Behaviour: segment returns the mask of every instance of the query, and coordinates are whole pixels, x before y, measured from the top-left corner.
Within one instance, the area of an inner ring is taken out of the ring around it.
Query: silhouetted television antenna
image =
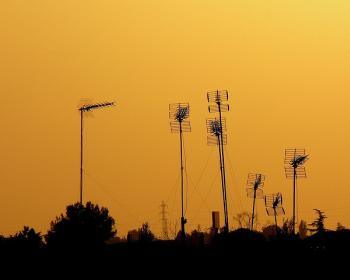
[[[209,103],[208,109],[210,113],[219,113],[219,118],[209,119],[207,121],[207,132],[209,133],[208,140],[208,145],[218,145],[219,149],[220,168],[221,176],[222,190],[223,198],[224,214],[225,232],[228,233],[229,231],[228,213],[227,198],[226,173],[225,172],[224,145],[228,144],[227,143],[227,135],[223,133],[226,131],[226,122],[222,116],[222,112],[229,111],[229,105],[223,103],[228,101],[228,91],[226,90],[216,91],[212,91],[207,93],[207,99]]]
[[[300,178],[306,178],[306,171],[304,165],[304,163],[308,160],[309,156],[305,154],[305,149],[286,149],[285,152],[285,173],[287,178],[292,178],[293,180],[293,214],[292,218],[293,226],[293,233],[295,234],[296,215],[295,212],[296,206],[295,208],[296,200],[296,193],[297,179]]]
[[[248,197],[253,198],[253,206],[252,215],[251,230],[254,230],[255,206],[256,199],[264,199],[262,187],[264,186],[265,176],[261,174],[256,174],[250,173],[248,176],[247,185],[247,189],[246,189]]]
[[[268,216],[274,216],[275,221],[276,231],[277,232],[278,227],[277,220],[277,216],[284,215],[285,215],[285,211],[283,207],[282,206],[282,194],[280,193],[276,193],[278,194],[270,194],[265,196],[265,205]]]
[[[185,229],[185,225],[187,221],[184,215],[184,174],[183,151],[184,144],[183,137],[183,132],[191,132],[191,127],[189,119],[188,121],[189,116],[190,108],[188,103],[176,103],[169,105],[169,113],[171,132],[174,133],[179,133],[180,139],[180,162],[181,184],[181,232],[182,240],[185,241],[186,237]]]
[[[113,102],[103,102],[105,103],[86,104],[82,106],[81,105],[78,109],[80,112],[80,123],[81,147],[80,152],[81,150],[80,157],[80,203],[83,204],[83,121],[84,113],[93,111],[94,110],[112,106],[116,103]]]

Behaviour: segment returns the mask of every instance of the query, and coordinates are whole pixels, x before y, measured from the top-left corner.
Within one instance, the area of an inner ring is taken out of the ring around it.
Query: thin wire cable
[[[204,166],[200,174],[199,178],[195,184],[191,178],[192,177],[189,177],[191,182],[193,186],[193,188],[192,192],[189,197],[189,199],[193,196],[194,192],[196,192],[198,191],[198,187],[202,179],[209,164],[210,159],[212,154],[213,154],[214,149],[211,149],[211,150],[208,156]]]
[[[213,187],[216,182],[220,171],[217,171],[216,175],[215,175],[213,180],[210,185],[209,189],[205,197],[204,201],[206,201],[206,200],[208,197],[213,188]],[[194,213],[197,213],[193,216],[192,220],[192,224],[196,220],[199,213],[203,205],[204,204],[201,204],[197,211]]]
[[[84,176],[85,175],[91,180],[95,183],[91,185],[94,187],[99,187],[99,188],[109,199],[120,207],[124,209],[122,211],[120,208],[121,212],[121,213],[125,213],[130,215],[131,216],[138,222],[142,221],[124,205],[111,194],[112,193],[108,191],[104,188],[107,187],[107,188],[109,187],[105,184],[103,184],[100,182],[93,176],[88,172],[85,170]],[[131,224],[133,223],[129,223],[127,224]]]

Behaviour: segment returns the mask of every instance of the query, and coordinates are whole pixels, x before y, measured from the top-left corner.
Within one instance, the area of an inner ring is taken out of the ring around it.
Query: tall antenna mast
[[[81,138],[80,145],[80,204],[83,204],[83,121],[84,113],[87,112],[91,112],[91,111],[105,107],[113,106],[115,102],[103,102],[105,103],[86,104],[78,108],[80,112],[80,134]]]
[[[174,133],[179,133],[180,139],[180,162],[181,184],[181,232],[182,240],[185,241],[186,237],[185,229],[185,225],[187,222],[184,212],[184,173],[183,150],[184,145],[183,138],[183,132],[191,132],[191,127],[189,119],[188,121],[190,108],[188,103],[176,103],[169,105],[169,113],[171,132]]]
[[[293,214],[292,218],[293,226],[293,233],[295,234],[296,217],[295,208],[296,210],[295,204],[296,206],[296,195],[297,179],[300,178],[306,178],[306,171],[304,166],[303,166],[306,161],[308,160],[309,156],[305,154],[305,149],[286,149],[285,152],[285,170],[286,178],[292,178],[293,180]]]
[[[222,116],[222,112],[229,111],[229,105],[222,102],[228,102],[228,90],[218,90],[216,91],[212,91],[207,93],[207,99],[209,103],[208,109],[210,113],[219,113],[219,117],[217,118],[207,120],[207,131],[210,135],[208,137],[208,145],[218,145],[219,149],[220,169],[221,174],[222,192],[223,196],[224,216],[224,222],[225,224],[224,229],[227,234],[229,232],[228,211],[227,200],[226,179],[225,166],[224,151],[224,147],[227,143],[227,135],[223,133],[226,129],[226,122]]]
[[[255,207],[256,199],[264,199],[262,187],[264,186],[265,176],[261,174],[256,174],[250,173],[248,176],[247,185],[247,189],[246,189],[248,197],[253,198],[253,206],[252,215],[251,230],[254,230]]]
[[[270,216],[274,216],[275,222],[276,232],[277,234],[278,227],[277,220],[277,216],[281,215],[285,215],[285,211],[283,207],[282,206],[282,194],[280,193],[276,193],[278,194],[270,194],[265,196],[265,205],[267,213]]]
[[[160,206],[161,210],[160,215],[161,215],[162,229],[162,239],[165,240],[169,240],[168,227],[168,220],[166,215],[167,215],[166,207],[167,207],[164,201],[163,200]]]

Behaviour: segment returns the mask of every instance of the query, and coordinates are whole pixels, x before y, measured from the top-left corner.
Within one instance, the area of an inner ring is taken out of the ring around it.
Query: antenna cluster
[[[225,134],[226,130],[226,120],[222,116],[222,112],[226,112],[229,111],[229,105],[223,103],[228,101],[228,90],[220,90],[215,91],[211,91],[207,92],[208,108],[209,113],[218,113],[218,118],[211,118],[207,119],[206,123],[208,136],[207,137],[207,141],[208,145],[217,145],[219,149],[220,170],[221,178],[221,183],[223,199],[224,216],[225,228],[224,228],[226,233],[229,232],[228,212],[227,197],[226,173],[225,168],[225,160],[224,145],[227,145],[227,135]]]
[[[227,145],[227,125],[226,120],[222,115],[223,112],[229,111],[230,107],[227,103],[229,98],[227,90],[216,90],[207,92],[208,109],[209,113],[216,113],[218,116],[206,119],[207,139],[207,144],[218,146],[221,181],[221,185],[223,201],[224,219],[225,224],[224,229],[226,233],[229,231],[229,226],[227,196],[227,189],[224,146]],[[170,132],[179,134],[180,154],[181,194],[181,232],[182,240],[185,241],[186,237],[185,226],[187,222],[184,209],[184,142],[183,133],[187,132],[191,132],[190,113],[190,108],[189,103],[174,103],[169,105]],[[263,189],[265,181],[265,175],[252,173],[249,173],[246,185],[246,192],[248,197],[253,199],[253,207],[251,225],[251,229],[254,230],[256,199],[264,199],[267,215],[275,217],[275,224],[277,229],[277,216],[286,214],[282,204],[282,193],[264,195]],[[293,179],[293,231],[295,235],[296,216],[295,212],[297,179],[306,177],[305,163],[309,158],[304,149],[294,149],[286,149],[284,163],[286,178]],[[84,113],[90,112],[97,109],[114,106],[115,102],[103,102],[101,103],[89,103],[79,107],[81,122],[80,132],[81,138],[80,182],[80,203],[83,204],[83,121]],[[162,211],[163,231],[163,238],[167,240],[168,236],[165,203],[163,202],[161,206]],[[214,215],[218,216],[218,212]]]

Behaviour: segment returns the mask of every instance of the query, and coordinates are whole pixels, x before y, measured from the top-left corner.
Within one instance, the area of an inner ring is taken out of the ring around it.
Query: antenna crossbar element
[[[223,133],[222,138],[221,140],[220,137],[214,136],[211,135],[207,136],[207,145],[209,146],[226,145],[227,145],[227,136],[228,135],[224,134]]]
[[[299,167],[295,169],[295,175],[294,172],[294,168],[292,167],[286,166],[285,168],[285,172],[286,178],[291,179],[293,179],[294,175],[298,178],[307,178],[306,171],[305,167],[303,166],[299,166]]]
[[[265,206],[268,207],[273,208],[277,207],[281,207],[283,202],[282,195],[281,193],[276,193],[278,194],[273,194],[265,195]]]
[[[208,118],[206,121],[207,133],[213,135],[218,136],[222,134],[227,130],[226,125],[226,119],[224,118],[221,119],[221,123],[219,118]]]
[[[285,215],[285,211],[283,207],[277,207],[275,208],[267,207],[266,210],[268,216],[281,216]]]
[[[173,121],[181,122],[188,118],[189,118],[189,116],[190,108],[188,103],[175,103],[169,105],[169,118]]]
[[[252,173],[248,174],[247,185],[247,186],[253,188],[257,190],[258,188],[262,188],[264,186],[265,176],[261,174],[257,174]]]
[[[79,108],[78,110],[85,112],[94,110],[99,108],[113,106],[116,104],[113,102],[105,102],[103,103],[87,104],[84,105]]]
[[[180,129],[183,132],[191,132],[191,125],[189,120],[185,120],[180,123],[175,121],[171,121],[170,124],[171,132],[174,133],[180,133]]]
[[[256,190],[253,188],[248,188],[246,189],[247,195],[249,198],[253,198],[254,200],[254,195],[256,199],[262,199],[264,198],[264,194],[262,189],[258,189]]]
[[[209,113],[224,112],[228,112],[230,107],[229,106],[228,104],[219,104],[221,105],[216,104],[214,105],[209,105],[208,108]]]
[[[228,90],[217,90],[215,91],[211,91],[207,92],[207,98],[209,103],[220,103],[227,102],[228,100]]]

